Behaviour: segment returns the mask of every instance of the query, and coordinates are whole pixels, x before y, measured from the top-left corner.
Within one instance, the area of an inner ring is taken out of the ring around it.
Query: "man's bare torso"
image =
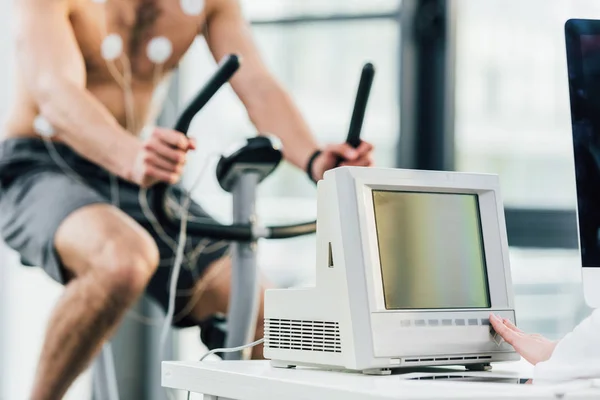
[[[70,0],[70,19],[74,34],[84,59],[87,76],[87,89],[112,113],[122,126],[126,127],[126,107],[124,91],[110,71],[106,61],[102,58],[101,51],[102,42],[106,34],[117,33],[123,38],[123,50],[131,65],[132,77],[131,85],[133,92],[135,116],[135,126],[141,128],[150,116],[152,96],[158,80],[162,80],[179,62],[205,24],[206,18],[206,10],[197,16],[186,15],[182,9],[179,1],[169,0],[112,0],[105,3],[96,3],[91,0]],[[36,136],[33,130],[33,121],[38,113],[38,108],[33,97],[28,91],[18,68],[16,68],[16,86],[12,103],[1,136],[8,137],[23,137]],[[173,50],[171,56],[166,62],[163,68],[158,69],[149,59],[146,52],[148,41],[157,36],[165,36],[171,41]],[[121,77],[125,70],[123,60],[118,58],[114,63]]]

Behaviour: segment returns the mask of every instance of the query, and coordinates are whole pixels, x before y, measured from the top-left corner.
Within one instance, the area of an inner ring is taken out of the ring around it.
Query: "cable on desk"
[[[260,344],[264,343],[265,339],[263,338],[254,342],[244,345],[232,348],[219,348],[209,351],[202,356],[199,361],[203,361],[205,359],[209,356],[216,353],[229,353],[234,352],[241,351],[245,349],[254,347]],[[192,392],[188,391],[187,400],[190,400],[191,393]]]
[[[216,353],[228,353],[240,351],[245,349],[254,347],[262,343],[264,343],[264,338],[263,338],[249,344],[244,345],[232,348],[222,348],[214,349],[210,351],[203,355],[200,359],[200,361],[202,361],[209,356]]]

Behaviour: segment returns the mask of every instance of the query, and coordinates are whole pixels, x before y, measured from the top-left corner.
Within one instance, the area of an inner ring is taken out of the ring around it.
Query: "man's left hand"
[[[312,173],[315,180],[319,180],[323,178],[324,173],[328,170],[340,166],[358,166],[369,167],[373,166],[373,161],[372,157],[373,147],[370,143],[362,141],[358,148],[354,148],[347,143],[332,145],[327,146],[315,160],[313,164]]]

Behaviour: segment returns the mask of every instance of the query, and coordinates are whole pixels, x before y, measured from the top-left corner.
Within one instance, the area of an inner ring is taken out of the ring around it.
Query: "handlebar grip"
[[[174,130],[183,133],[187,135],[188,130],[192,120],[197,113],[201,110],[216,93],[235,73],[240,68],[240,58],[234,54],[230,54],[222,59],[219,63],[218,69],[210,78],[182,113],[175,124]]]
[[[219,89],[230,79],[240,66],[240,59],[235,55],[229,55],[220,62],[218,69],[182,113],[175,126],[175,130],[186,134],[193,118],[208,102]],[[356,149],[361,143],[360,137],[366,109],[375,71],[372,63],[368,63],[363,67],[346,142]],[[189,223],[188,232],[223,240],[246,241],[254,239],[251,225],[242,224],[224,225],[212,223]],[[276,239],[289,238],[314,233],[316,229],[316,220],[306,223],[286,226],[270,227],[267,238]],[[160,183],[153,191],[153,199],[155,203],[155,212],[159,223],[164,224],[174,225],[178,222],[168,215],[166,210],[165,197],[168,186]]]
[[[361,141],[360,137],[367,105],[374,77],[375,71],[373,64],[367,63],[363,67],[359,84],[348,134],[347,137],[346,142],[356,149],[360,145]]]
[[[346,142],[347,143],[354,148],[358,148],[361,142],[360,135],[361,135],[364,118],[369,97],[375,72],[373,64],[368,63],[363,66],[352,115]],[[339,157],[336,164],[337,167],[345,159]]]
[[[233,76],[240,66],[240,58],[234,54],[230,54],[222,59],[219,63],[218,69],[210,78],[181,114],[176,123],[173,129],[186,135],[192,120],[196,114],[200,111],[224,84]],[[165,210],[166,204],[166,195],[168,188],[167,183],[159,183],[154,187],[152,200],[155,205],[156,218],[160,224],[172,224],[173,222]]]

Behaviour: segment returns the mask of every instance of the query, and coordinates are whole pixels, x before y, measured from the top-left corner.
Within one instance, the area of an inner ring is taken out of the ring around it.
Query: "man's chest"
[[[195,15],[190,15],[183,10],[179,1],[165,0],[112,0],[105,3],[98,3],[91,0],[76,0],[77,4],[70,17],[74,33],[86,63],[89,79],[93,79],[96,74],[99,78],[109,73],[103,54],[103,41],[104,51],[122,49],[117,64],[122,67],[128,63],[136,80],[152,80],[158,63],[151,61],[158,54],[160,58],[169,55],[160,69],[164,72],[176,66],[192,43],[205,22],[205,11]],[[156,37],[161,37],[162,46],[154,47]],[[107,36],[111,36],[111,43],[104,42]]]

